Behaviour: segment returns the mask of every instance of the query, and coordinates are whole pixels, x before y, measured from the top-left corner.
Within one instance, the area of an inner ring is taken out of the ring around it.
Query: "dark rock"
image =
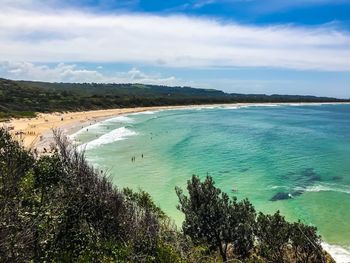
[[[283,200],[290,199],[291,197],[291,195],[289,193],[279,192],[273,196],[270,200],[270,201],[274,201]]]
[[[294,172],[289,172],[286,174],[282,175],[282,177],[286,179],[290,179],[296,177],[294,176],[298,174]]]
[[[334,181],[340,181],[344,178],[341,176],[333,176],[332,179]]]
[[[314,168],[306,168],[308,169],[304,169],[301,173],[301,174],[303,177],[307,177],[307,181],[319,181],[321,180],[321,176],[317,174],[314,170]]]
[[[307,168],[305,169],[301,172],[302,175],[307,177],[311,177],[317,174],[315,173],[314,168]]]
[[[309,181],[320,181],[321,180],[321,176],[316,174],[312,176],[309,178]]]
[[[290,194],[294,197],[299,196],[303,194],[304,191],[302,190],[297,190],[295,191],[294,191]]]

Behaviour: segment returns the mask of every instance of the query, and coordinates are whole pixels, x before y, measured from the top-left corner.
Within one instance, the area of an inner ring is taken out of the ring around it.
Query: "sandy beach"
[[[27,149],[36,149],[40,152],[42,152],[44,148],[48,148],[53,138],[52,130],[59,129],[68,135],[92,124],[115,116],[132,113],[147,111],[194,107],[198,107],[198,105],[188,106],[170,106],[148,107],[123,108],[115,109],[99,110],[75,112],[68,112],[38,113],[36,118],[22,118],[18,119],[14,118],[6,122],[1,122],[0,127],[4,127],[8,129],[11,135]],[[209,107],[214,105],[201,105],[201,107]]]
[[[133,113],[152,110],[158,110],[171,108],[175,107],[138,107],[136,108],[126,108],[88,111],[76,112],[67,112],[63,113],[59,112],[49,113],[38,113],[36,118],[28,118],[12,119],[6,122],[0,123],[0,127],[4,127],[9,129],[11,135],[22,144],[25,148],[30,149],[48,147],[50,142],[52,142],[52,129],[61,129],[66,134],[70,134],[82,128],[111,117],[129,113]]]
[[[64,133],[68,135],[92,124],[115,116],[146,111],[150,111],[171,109],[199,107],[215,107],[224,106],[228,107],[232,106],[234,107],[260,105],[297,104],[305,104],[303,103],[237,103],[235,104],[225,104],[203,105],[170,106],[146,107],[125,108],[74,112],[70,112],[38,113],[36,118],[28,118],[12,119],[6,122],[0,122],[0,127],[4,127],[8,129],[13,137],[21,143],[26,149],[36,149],[40,152],[49,147],[53,140],[52,129],[61,129]],[[307,103],[311,105],[315,103]]]

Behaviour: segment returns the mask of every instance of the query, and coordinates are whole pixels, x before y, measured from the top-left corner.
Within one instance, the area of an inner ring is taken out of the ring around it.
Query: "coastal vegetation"
[[[230,262],[334,262],[328,254],[322,250],[320,237],[315,227],[298,222],[290,223],[277,211],[273,216],[256,212],[254,207],[247,199],[238,201],[235,197],[231,198],[216,187],[212,178],[207,176],[203,182],[195,175],[187,183],[188,196],[179,188],[175,188],[179,201],[178,209],[186,215],[181,230],[177,229],[170,218],[158,207],[154,204],[150,195],[142,190],[136,192],[130,189],[120,189],[112,184],[105,173],[90,166],[86,161],[83,153],[77,151],[60,132],[55,132],[56,150],[51,156],[38,156],[22,147],[14,141],[6,130],[0,128],[0,262],[7,262]]]
[[[109,84],[87,83],[56,83],[25,81],[16,81],[4,79],[0,79],[0,120],[5,120],[12,117],[34,117],[37,112],[52,112],[75,111],[118,108],[133,107],[185,105],[198,104],[236,103],[249,102],[253,103],[272,102],[335,102],[350,101],[324,97],[289,95],[242,94],[232,93],[226,93],[222,91],[210,89],[201,89],[186,87],[174,87],[139,84]]]

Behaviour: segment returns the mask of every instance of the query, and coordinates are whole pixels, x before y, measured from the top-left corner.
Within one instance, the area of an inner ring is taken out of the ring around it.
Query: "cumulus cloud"
[[[164,78],[157,74],[152,75],[144,73],[136,68],[133,68],[126,72],[116,72],[111,75],[106,75],[99,71],[101,68],[99,67],[95,70],[90,70],[81,68],[74,64],[68,64],[60,63],[51,67],[47,65],[37,65],[27,62],[0,62],[0,76],[12,79],[31,80],[59,82],[86,82],[109,83],[143,83],[152,84],[175,85],[177,81],[174,76]]]
[[[290,26],[254,26],[220,22],[209,18],[198,18],[182,16],[163,16],[136,14],[107,14],[85,13],[77,11],[38,12],[34,11],[21,11],[17,9],[9,9],[0,13],[0,56],[3,60],[12,61],[50,62],[61,61],[66,63],[83,62],[123,62],[133,64],[141,63],[174,67],[278,67],[296,69],[306,69],[334,71],[350,71],[350,33],[327,26],[310,28]]]

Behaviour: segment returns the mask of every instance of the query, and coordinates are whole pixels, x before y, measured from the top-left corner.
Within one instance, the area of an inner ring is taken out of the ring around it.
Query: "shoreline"
[[[7,128],[13,138],[20,142],[26,149],[31,150],[38,148],[50,147],[49,146],[53,139],[52,129],[61,129],[67,136],[83,128],[93,124],[116,116],[147,111],[152,111],[177,108],[182,107],[189,107],[187,106],[162,106],[160,107],[147,107],[125,108],[100,110],[69,112],[38,113],[36,117],[32,118],[13,118],[8,121],[0,123],[0,127]]]
[[[124,108],[98,110],[71,112],[38,113],[36,117],[32,118],[13,118],[5,122],[0,122],[0,126],[9,129],[11,135],[24,146],[27,150],[33,150],[35,149],[40,153],[44,152],[44,148],[49,149],[53,141],[52,129],[61,129],[65,135],[71,135],[81,129],[101,121],[117,116],[148,111],[174,110],[179,109],[204,108],[223,107],[233,107],[262,106],[271,106],[288,105],[292,106],[307,105],[347,104],[350,104],[347,102],[326,102],[322,103],[312,102],[304,102],[296,103],[284,102],[282,103],[240,103],[218,104],[189,105],[144,107]]]
[[[72,112],[62,112],[42,113],[38,113],[36,117],[30,118],[13,118],[8,121],[0,122],[0,127],[7,128],[13,138],[20,142],[26,149],[31,150],[38,148],[48,147],[52,140],[52,129],[61,129],[66,135],[70,135],[81,129],[101,121],[114,117],[123,115],[148,111],[155,111],[175,109],[180,109],[196,107],[212,107],[213,105],[217,106],[220,104],[211,104],[209,105],[192,105],[170,106],[140,107],[97,110]]]

